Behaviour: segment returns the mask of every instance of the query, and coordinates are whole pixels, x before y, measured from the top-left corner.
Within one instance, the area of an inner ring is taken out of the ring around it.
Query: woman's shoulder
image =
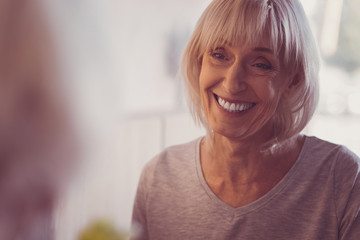
[[[332,165],[335,171],[340,172],[348,172],[349,169],[354,169],[357,173],[359,170],[360,159],[357,155],[346,147],[342,145],[337,144],[312,136],[307,136],[305,142],[303,150],[303,155],[307,155],[307,159],[311,159],[311,164],[316,164],[316,161],[319,165],[323,166],[327,164]]]
[[[312,136],[306,136],[305,144],[304,147],[306,152],[311,152],[312,154],[319,155],[327,156],[331,157],[348,159],[352,162],[357,163],[359,162],[359,158],[356,154],[346,147],[342,145],[334,143]]]
[[[198,150],[199,143],[201,140],[201,138],[197,138],[188,142],[180,144],[169,146],[159,153],[152,159],[151,158],[150,162],[159,162],[161,163],[170,161],[186,159],[194,156]]]
[[[162,151],[155,156],[149,161],[146,164],[142,172],[149,173],[153,173],[156,171],[165,171],[169,173],[172,171],[178,171],[182,169],[191,167],[195,161],[198,155],[199,148],[199,144],[202,137],[193,140],[189,142],[184,143],[167,147]]]

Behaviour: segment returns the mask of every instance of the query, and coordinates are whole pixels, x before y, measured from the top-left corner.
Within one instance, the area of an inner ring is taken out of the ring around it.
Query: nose
[[[222,83],[225,90],[229,92],[230,94],[234,95],[243,91],[247,91],[248,85],[246,81],[246,72],[242,64],[238,63],[235,63],[228,67],[224,79]]]

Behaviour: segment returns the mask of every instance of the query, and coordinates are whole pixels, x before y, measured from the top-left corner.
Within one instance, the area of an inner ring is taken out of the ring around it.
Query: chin
[[[272,129],[271,124],[265,124],[265,126],[251,126],[251,128],[248,124],[247,127],[239,128],[230,127],[214,125],[212,126],[210,125],[213,131],[214,135],[215,136],[228,138],[230,140],[242,141],[246,141],[256,143],[260,145],[268,141],[269,138],[272,134]]]
[[[213,128],[214,135],[231,139],[234,139],[243,140],[250,136],[249,132],[246,130],[239,130],[223,129]]]

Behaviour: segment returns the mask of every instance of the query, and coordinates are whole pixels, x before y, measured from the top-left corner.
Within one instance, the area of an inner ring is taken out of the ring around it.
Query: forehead
[[[200,39],[200,43],[201,41],[203,46],[202,52],[206,51],[206,49],[213,48],[220,46],[240,47],[248,49],[256,49],[261,50],[270,49],[273,53],[277,55],[279,47],[277,45],[277,39],[271,38],[271,34],[268,30],[264,29],[263,30],[253,31],[249,34],[240,30],[241,31],[233,31],[232,33],[224,32],[215,32],[207,38]]]
[[[213,49],[222,46],[227,46],[231,48],[238,48],[250,50],[257,52],[267,52],[275,55],[277,52],[277,48],[275,47],[268,34],[260,34],[259,37],[252,41],[245,39],[237,38],[239,39],[225,40],[221,40],[215,41],[206,48],[209,49]]]

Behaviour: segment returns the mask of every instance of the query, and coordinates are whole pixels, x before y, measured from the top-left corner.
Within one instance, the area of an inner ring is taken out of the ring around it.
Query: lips
[[[243,112],[252,108],[256,105],[256,103],[234,102],[232,102],[228,100],[226,100],[214,94],[215,98],[221,107],[225,110],[229,112],[233,112],[234,113],[239,112]]]

